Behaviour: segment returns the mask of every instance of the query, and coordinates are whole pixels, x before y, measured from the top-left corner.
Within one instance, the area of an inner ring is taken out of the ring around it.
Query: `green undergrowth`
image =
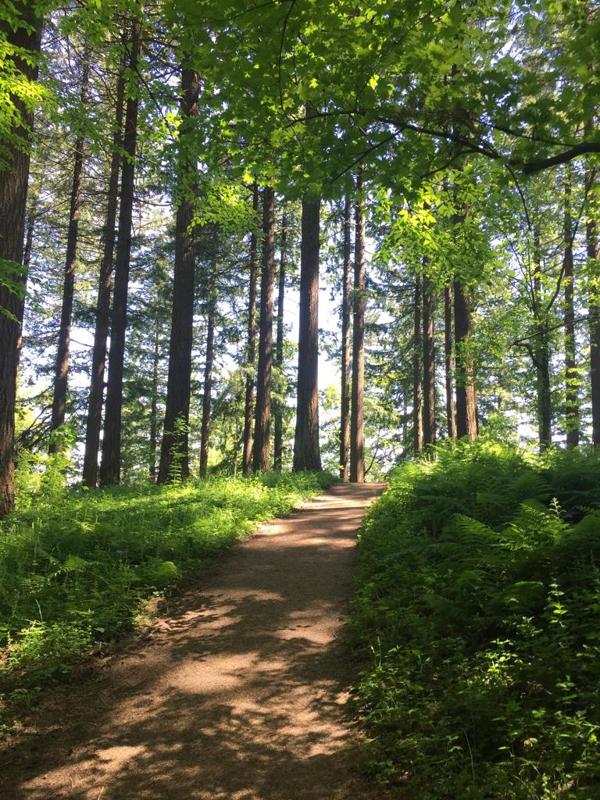
[[[401,798],[424,800],[525,800],[600,797],[600,452],[552,452],[538,458],[495,443],[440,448],[431,460],[406,465],[393,473],[387,493],[370,509],[362,536],[352,624],[354,642],[366,664],[355,693],[370,736],[367,755],[370,772]]]
[[[58,481],[37,491],[0,525],[0,718],[4,707],[5,722],[16,707],[31,702],[51,677],[67,673],[95,643],[111,641],[135,627],[148,600],[202,574],[227,546],[250,533],[260,522],[285,515],[304,498],[317,494],[333,480],[327,474],[271,474],[256,478],[213,478],[170,486],[147,485],[91,491],[62,489]]]

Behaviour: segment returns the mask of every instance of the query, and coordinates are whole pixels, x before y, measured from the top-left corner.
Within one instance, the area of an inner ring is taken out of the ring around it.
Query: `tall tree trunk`
[[[591,383],[592,433],[592,439],[594,446],[600,446],[600,291],[598,287],[598,283],[600,276],[600,239],[598,231],[597,211],[591,202],[587,213],[586,226],[586,245],[588,264],[588,281],[590,286],[589,299],[590,365]],[[588,198],[592,198],[594,189],[595,173],[590,167],[587,173]]]
[[[444,334],[445,360],[445,385],[447,429],[449,438],[456,439],[457,435],[456,418],[456,409],[454,395],[455,353],[454,349],[452,315],[453,317],[453,291],[451,285],[444,288],[444,319],[445,323]]]
[[[415,454],[421,453],[424,445],[423,428],[423,396],[422,345],[422,307],[423,303],[422,280],[421,275],[416,275],[413,310],[413,446]]]
[[[564,218],[563,231],[564,243],[563,262],[564,308],[565,387],[566,403],[565,407],[566,439],[567,447],[574,447],[579,444],[580,434],[580,419],[578,393],[578,381],[576,357],[574,294],[573,223],[571,205],[571,192],[572,168],[566,167],[564,183]]]
[[[302,203],[301,261],[300,284],[297,409],[295,434],[293,467],[295,471],[322,469],[319,441],[318,351],[318,314],[320,235],[320,199],[312,200],[305,198]]]
[[[213,376],[216,299],[215,280],[216,264],[213,264],[208,287],[207,324],[205,355],[205,367],[204,372],[201,429],[200,470],[201,477],[206,477],[208,470],[209,438],[210,434],[211,399]]]
[[[278,281],[278,290],[275,357],[275,363],[282,379],[282,374],[284,359],[284,308],[287,250],[287,219],[285,211],[282,216],[280,251],[280,259]],[[274,469],[281,472],[283,460],[283,430],[285,402],[280,396],[274,407]]]
[[[189,476],[188,430],[192,364],[195,267],[194,236],[191,227],[193,216],[192,190],[197,172],[196,155],[189,152],[189,134],[193,131],[194,119],[198,112],[199,78],[194,70],[183,66],[181,75],[179,178],[175,239],[175,257],[166,405],[158,480],[163,483],[176,477],[182,480]]]
[[[6,514],[14,508],[14,416],[16,397],[16,384],[22,309],[22,298],[0,280],[0,517]],[[28,148],[20,148],[13,143],[8,143],[5,155],[8,164],[0,173],[0,259],[22,266],[23,254],[23,243],[30,158]],[[31,3],[18,0],[13,7],[28,27],[15,30],[3,24],[8,43],[34,56],[40,51],[41,24]],[[26,140],[30,138],[34,116],[21,105],[17,98],[12,98],[22,115],[22,124],[16,133]],[[13,61],[15,69],[28,79],[35,80],[37,76],[37,69],[29,60],[8,56],[9,62]],[[10,276],[24,282],[23,274],[16,273]]]
[[[552,445],[552,439],[551,418],[552,418],[550,372],[550,357],[547,330],[544,325],[540,325],[536,337],[534,356],[534,362],[536,373],[537,410],[538,422],[538,433],[540,448],[545,449]]]
[[[270,467],[270,438],[271,416],[272,372],[273,304],[273,293],[275,272],[274,253],[274,214],[275,206],[273,189],[267,186],[263,190],[263,247],[260,304],[259,339],[255,417],[255,429],[253,453],[253,471],[268,471]]]
[[[71,188],[69,217],[62,297],[62,305],[54,379],[51,424],[51,432],[64,424],[68,389],[68,376],[70,365],[70,340],[71,334],[75,275],[77,263],[77,254],[84,159],[85,135],[80,131],[75,142],[73,171]],[[81,112],[85,112],[87,101],[90,65],[88,52],[83,54],[80,93]],[[56,450],[57,444],[51,439],[50,448],[51,452]]]
[[[424,275],[422,284],[423,298],[423,328],[422,332],[423,342],[422,352],[423,356],[423,441],[425,446],[435,444],[436,438],[436,413],[435,358],[434,325],[432,288],[430,280]]]
[[[27,216],[24,247],[22,262],[23,272],[21,279],[23,286],[23,293],[19,300],[19,307],[16,316],[19,326],[19,335],[17,345],[18,350],[17,359],[17,369],[19,364],[23,343],[23,338],[22,331],[25,307],[25,300],[27,287],[27,283],[33,250],[33,245],[37,215],[37,207],[39,199],[37,194],[32,200]]]
[[[408,440],[408,424],[409,420],[408,407],[408,400],[407,393],[403,391],[402,400],[402,414],[401,418],[402,430],[402,438],[403,452],[406,452],[407,450],[406,444]]]
[[[37,196],[33,202],[28,216],[25,237],[23,257],[23,266],[27,272],[30,266],[33,249],[33,244],[35,228],[37,205]],[[22,322],[22,313],[20,319]]]
[[[127,323],[127,307],[130,263],[136,151],[137,139],[138,97],[135,93],[127,99],[123,143],[123,154],[121,170],[121,196],[119,212],[118,235],[115,263],[113,304],[104,430],[100,479],[102,485],[118,484],[120,477],[121,451],[121,425],[125,343]],[[140,24],[133,21],[128,64],[131,74],[136,75],[140,49]]]
[[[351,422],[350,463],[350,481],[363,483],[365,474],[364,451],[364,393],[365,371],[364,341],[365,337],[366,283],[365,254],[365,206],[362,171],[359,171],[357,178],[357,198],[355,210],[355,253],[353,299],[353,338],[352,361],[352,382],[351,391],[352,399]]]
[[[257,245],[257,235],[254,230],[251,234],[250,243],[248,303],[248,317],[245,394],[242,469],[243,475],[248,475],[252,468],[253,442],[254,392],[255,378],[256,340],[257,333],[256,316],[256,305],[258,270]],[[253,208],[256,217],[258,212],[259,202],[259,192],[256,182],[253,186]]]
[[[349,474],[350,422],[351,372],[351,357],[350,334],[352,278],[351,271],[351,222],[352,206],[350,196],[346,194],[344,206],[343,229],[342,303],[341,312],[341,399],[340,422],[340,479],[348,482]]]
[[[472,440],[476,440],[478,433],[476,399],[472,355],[470,351],[470,341],[472,333],[471,308],[470,294],[467,288],[459,281],[454,281],[454,318],[456,363],[456,400],[457,434],[459,438],[468,437]]]
[[[94,489],[98,478],[98,455],[100,440],[107,346],[110,321],[110,304],[112,288],[112,277],[118,203],[120,162],[120,150],[123,131],[123,110],[125,86],[124,72],[121,68],[117,82],[114,133],[107,196],[105,223],[103,235],[103,251],[99,275],[92,360],[83,470],[83,484]]]
[[[160,321],[158,315],[155,321],[154,344],[152,366],[151,397],[150,427],[149,458],[149,479],[153,484],[156,480],[156,457],[158,438],[158,384],[160,357]]]
[[[549,334],[548,330],[547,315],[544,305],[541,270],[541,250],[539,232],[535,227],[534,232],[534,249],[533,256],[534,268],[532,292],[535,323],[535,335],[532,353],[534,366],[536,373],[536,390],[539,446],[543,450],[552,444],[551,422],[552,413],[551,404],[550,369],[550,350],[548,338]]]

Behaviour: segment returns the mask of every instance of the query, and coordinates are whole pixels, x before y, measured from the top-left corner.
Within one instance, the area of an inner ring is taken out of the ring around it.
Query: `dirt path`
[[[345,705],[354,670],[339,636],[351,589],[355,535],[367,505],[382,487],[372,485],[335,487],[288,518],[265,525],[257,535],[236,547],[200,589],[186,595],[170,615],[159,620],[144,643],[137,642],[96,676],[53,697],[38,716],[38,729],[9,753],[0,754],[0,796],[5,800],[53,800],[58,797],[82,800],[369,800],[380,795],[363,785],[355,772],[356,748]]]

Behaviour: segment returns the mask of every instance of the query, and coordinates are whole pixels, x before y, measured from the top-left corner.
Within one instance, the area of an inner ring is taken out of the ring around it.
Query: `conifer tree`
[[[0,517],[6,514],[14,508],[14,418],[16,395],[16,385],[22,310],[21,293],[26,277],[22,274],[23,246],[30,158],[29,144],[33,122],[33,108],[18,94],[9,98],[14,110],[13,125],[6,130],[4,123],[0,129],[0,443]],[[35,81],[37,76],[37,56],[40,50],[42,23],[33,4],[18,0],[13,4],[14,20],[0,23],[0,34],[9,46],[8,62],[17,74],[21,75],[26,83]]]
[[[343,481],[347,481],[349,476],[350,429],[351,370],[351,300],[352,284],[351,261],[351,229],[352,207],[350,196],[346,194],[344,201],[342,240],[342,289],[341,312],[341,382],[340,405],[340,477]]]
[[[353,337],[352,360],[352,393],[350,455],[350,482],[360,483],[364,481],[365,472],[364,403],[365,371],[365,319],[366,297],[365,234],[365,202],[362,169],[357,174],[356,188],[354,276],[353,295]]]
[[[270,438],[271,428],[272,406],[273,306],[273,295],[275,271],[274,246],[275,220],[275,196],[272,187],[265,187],[262,191],[263,219],[263,240],[261,274],[258,361],[257,371],[253,458],[253,468],[255,472],[268,471],[271,465],[271,443]]]
[[[249,267],[248,294],[248,313],[246,356],[246,366],[244,412],[242,471],[244,475],[248,475],[252,468],[254,405],[255,368],[257,327],[256,322],[256,306],[258,271],[258,238],[254,225],[257,221],[259,206],[259,189],[255,182],[252,188],[252,206],[254,214],[253,227],[250,238]]]
[[[115,261],[113,303],[112,312],[109,361],[100,480],[103,485],[117,484],[120,480],[121,458],[121,424],[123,393],[123,380],[125,356],[125,338],[127,326],[127,309],[129,282],[136,154],[138,133],[138,116],[139,100],[137,92],[127,96],[123,141],[123,153],[121,167],[121,185],[117,245]],[[135,18],[131,25],[128,66],[130,79],[137,75],[141,44],[141,23]]]
[[[116,84],[115,115],[112,143],[102,247],[102,258],[99,270],[90,383],[82,480],[85,485],[92,489],[96,486],[98,478],[98,458],[102,418],[107,347],[110,323],[110,307],[112,288],[113,265],[116,236],[116,224],[119,200],[119,181],[121,158],[120,151],[122,136],[125,87],[124,65],[121,64]]]
[[[167,388],[166,408],[158,480],[164,482],[176,476],[172,467],[176,458],[177,478],[184,479],[189,475],[188,431],[191,385],[195,271],[194,233],[191,228],[193,217],[193,192],[197,168],[197,156],[190,151],[194,120],[198,112],[199,76],[194,70],[184,65],[181,70],[181,93],[180,108],[181,124],[179,134],[179,170],[178,201],[175,226],[175,259],[173,285],[172,318],[169,351],[169,374]]]
[[[52,408],[51,430],[57,429],[64,423],[67,399],[69,364],[70,366],[70,344],[74,296],[75,273],[77,264],[77,254],[84,161],[85,136],[83,130],[79,130],[76,137],[70,198],[66,251],[62,297],[62,304],[55,369]],[[85,115],[88,96],[90,68],[89,53],[84,50],[81,67],[79,115]],[[55,442],[51,439],[50,447],[55,450]]]
[[[302,207],[302,227],[301,250],[299,327],[297,405],[293,466],[295,471],[321,469],[321,461],[319,441],[318,353],[318,312],[320,233],[320,199],[303,198]]]

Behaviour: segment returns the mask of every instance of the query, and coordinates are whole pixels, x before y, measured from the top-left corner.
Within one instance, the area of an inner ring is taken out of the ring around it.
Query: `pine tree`
[[[288,224],[285,210],[282,216],[281,226],[280,255],[278,281],[275,358],[274,363],[281,376],[284,365],[284,308],[286,280]],[[283,454],[284,401],[280,397],[274,405],[274,470],[282,471]]]
[[[456,402],[457,434],[458,438],[469,437],[472,441],[478,437],[478,429],[475,388],[471,347],[472,324],[470,292],[460,281],[456,280],[453,285],[454,299],[454,320],[455,344],[457,356],[456,373]]]
[[[365,320],[366,298],[365,235],[365,202],[362,170],[358,172],[356,184],[355,227],[355,247],[353,301],[353,337],[352,360],[352,395],[350,457],[350,482],[363,483],[365,473],[364,448],[364,397],[365,375]]]
[[[74,296],[75,273],[77,265],[77,254],[84,161],[85,136],[83,130],[79,130],[75,141],[73,170],[71,187],[65,263],[61,313],[55,370],[52,408],[51,431],[59,428],[65,421],[70,360],[70,344]],[[82,57],[80,87],[80,114],[85,115],[88,95],[90,70],[89,52],[84,52]],[[55,443],[52,439],[50,443],[51,450],[55,450]]]
[[[270,436],[272,409],[272,357],[273,325],[273,294],[275,270],[274,247],[275,212],[275,201],[273,188],[265,187],[262,192],[263,212],[263,245],[261,279],[258,361],[256,385],[255,425],[253,455],[253,468],[255,472],[269,471],[271,463],[271,447]]]
[[[123,111],[125,88],[124,65],[122,65],[117,78],[115,106],[115,117],[109,175],[101,261],[98,280],[98,290],[96,303],[94,337],[85,442],[85,448],[82,479],[85,486],[95,488],[98,478],[98,456],[102,423],[102,414],[107,347],[110,323],[110,305],[112,290],[113,265],[116,236],[116,224],[119,200],[119,180],[121,159],[120,152],[123,129]]]
[[[435,351],[433,305],[433,289],[430,280],[424,275],[422,283],[422,310],[423,322],[422,337],[423,343],[422,347],[423,369],[423,442],[425,446],[435,444],[436,438],[436,416]]]
[[[351,371],[351,300],[352,284],[351,261],[351,228],[352,204],[350,196],[346,194],[344,204],[342,242],[342,292],[341,315],[341,376],[340,409],[340,479],[347,482],[349,475],[350,429]]]
[[[321,469],[321,461],[319,441],[318,353],[318,313],[320,234],[320,199],[315,200],[305,198],[302,203],[302,220],[299,327],[297,407],[293,466],[295,471]]]
[[[217,300],[216,285],[216,265],[214,262],[211,266],[211,272],[208,278],[206,305],[207,326],[206,331],[205,354],[205,362],[202,397],[201,438],[200,459],[200,475],[205,478],[208,473],[208,466],[209,444],[211,413],[211,396],[213,381],[215,326],[215,320]]]
[[[253,459],[253,437],[255,369],[257,328],[256,321],[256,304],[258,273],[258,249],[257,234],[253,227],[250,238],[248,300],[248,315],[244,413],[242,471],[244,475],[248,475],[251,471]],[[252,205],[255,217],[257,216],[259,207],[259,189],[255,182],[252,188]]]
[[[184,65],[181,70],[180,137],[178,201],[175,228],[175,260],[173,284],[172,318],[169,351],[169,371],[164,428],[158,477],[160,483],[176,477],[173,468],[175,458],[177,463],[177,477],[184,480],[189,474],[188,429],[191,386],[195,273],[194,233],[191,229],[193,217],[193,200],[192,195],[197,168],[195,155],[189,152],[189,135],[193,129],[194,119],[198,112],[199,82],[198,73]]]
[[[102,455],[100,478],[102,485],[119,484],[121,460],[121,423],[126,330],[127,326],[127,305],[129,281],[136,153],[138,133],[138,115],[139,99],[136,92],[127,98],[123,142],[123,154],[121,168],[121,186],[117,246],[115,264],[111,334]],[[128,67],[131,76],[137,74],[141,43],[141,26],[138,20],[133,20],[131,30]]]
[[[566,398],[565,407],[566,439],[568,447],[575,447],[579,444],[580,434],[580,418],[578,394],[578,380],[576,356],[576,343],[574,293],[574,272],[573,241],[574,233],[571,206],[571,191],[572,169],[566,166],[563,186],[564,200],[563,237],[563,282],[564,286],[563,301],[564,306],[565,394]]]
[[[20,268],[23,260],[23,243],[30,159],[29,144],[33,122],[32,109],[15,96],[12,100],[19,119],[16,128],[11,132],[7,141],[0,140],[0,170],[0,380],[0,517],[6,514],[14,508],[14,415],[16,395],[16,384],[22,309],[20,290],[24,283],[24,276]],[[8,56],[9,62],[25,80],[34,81],[37,76],[36,57],[40,50],[42,24],[36,13],[36,6],[18,0],[12,5],[15,15],[14,24],[2,23],[0,30],[14,54]]]

